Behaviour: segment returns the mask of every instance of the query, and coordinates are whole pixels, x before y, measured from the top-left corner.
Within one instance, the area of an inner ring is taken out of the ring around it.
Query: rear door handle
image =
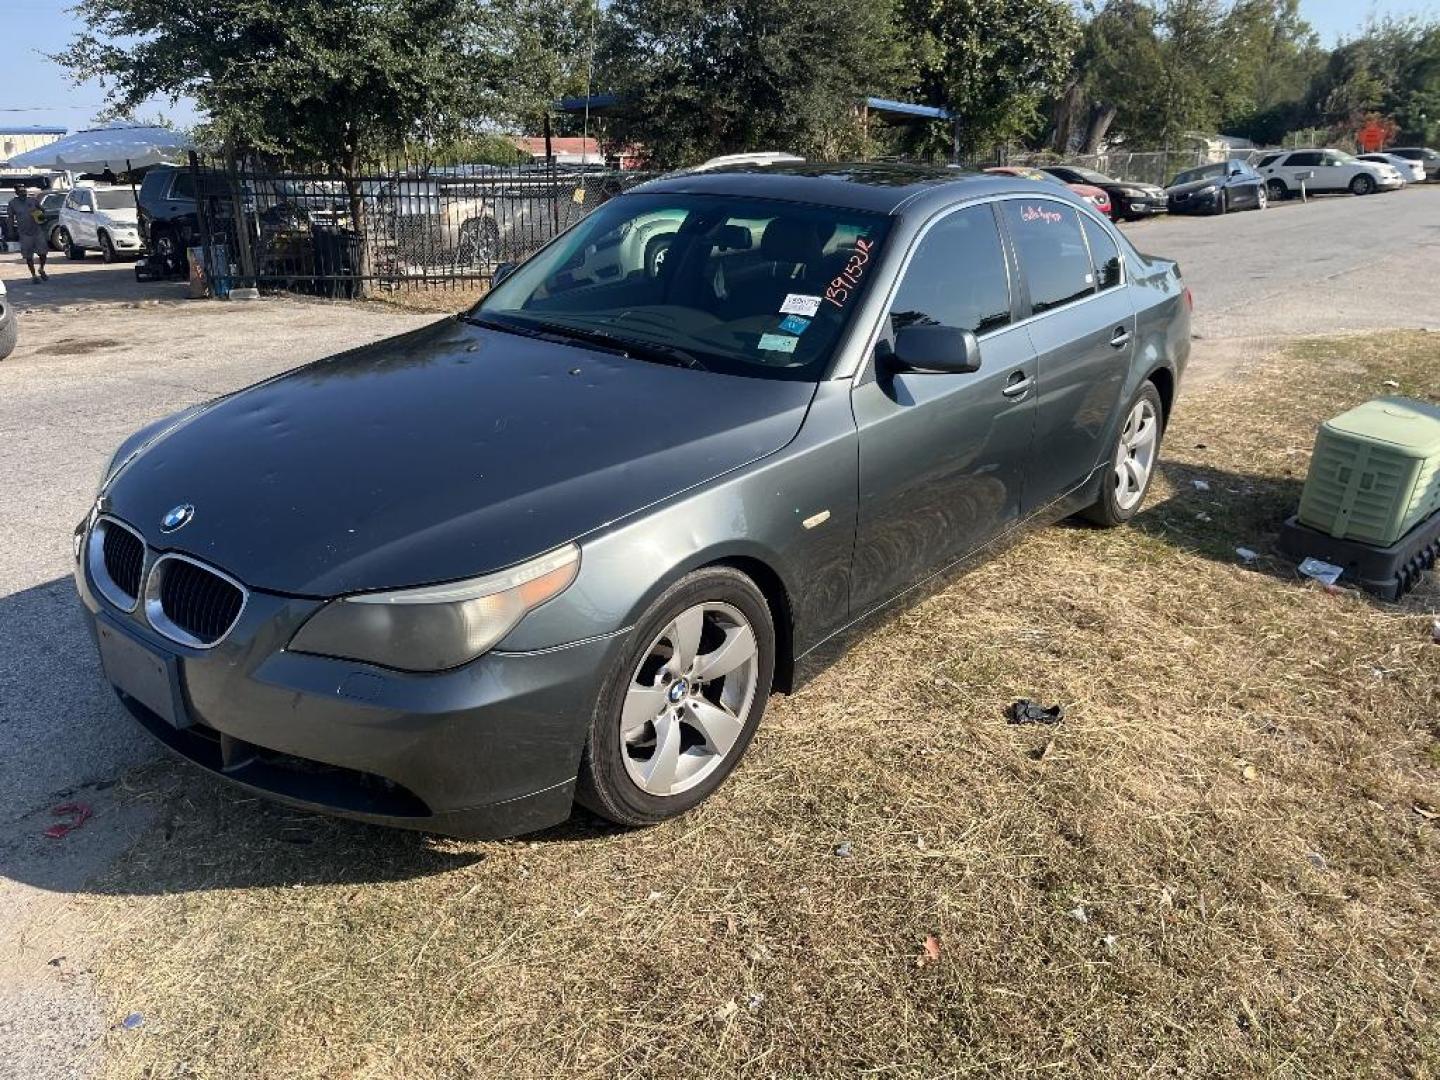
[[[1035,378],[1027,375],[1022,371],[1015,371],[1011,376],[1006,386],[1001,393],[1008,398],[1019,398],[1025,396],[1035,385]]]
[[[1110,340],[1110,345],[1115,348],[1123,348],[1131,339],[1131,333],[1126,327],[1118,327],[1115,331]]]

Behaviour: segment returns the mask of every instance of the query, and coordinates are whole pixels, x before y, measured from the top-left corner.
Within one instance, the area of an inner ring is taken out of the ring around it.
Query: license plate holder
[[[102,667],[106,678],[117,690],[140,703],[177,729],[188,727],[191,722],[184,707],[180,686],[178,662],[176,658],[162,655],[101,618],[96,620],[97,636]]]

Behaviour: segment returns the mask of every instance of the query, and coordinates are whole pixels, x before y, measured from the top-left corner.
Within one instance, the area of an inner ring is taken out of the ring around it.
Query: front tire
[[[1258,186],[1257,193],[1256,210],[1263,211],[1267,209],[1269,204],[1269,198],[1266,186]]]
[[[109,264],[117,261],[118,255],[111,239],[108,233],[101,231],[99,237],[102,260],[105,263]]]
[[[1363,174],[1353,178],[1350,185],[1350,189],[1353,194],[1359,196],[1371,195],[1376,190],[1376,185],[1373,177]]]
[[[74,243],[73,238],[66,228],[62,230],[66,246],[65,249],[67,257],[71,260],[83,260],[86,255],[86,249]]]
[[[62,227],[56,226],[51,229],[47,237],[47,244],[50,250],[56,252],[64,251],[68,245],[68,235]]]
[[[1160,395],[1154,383],[1147,381],[1132,399],[1105,471],[1097,501],[1081,513],[1086,519],[1102,527],[1111,528],[1127,523],[1138,513],[1153,477],[1163,436],[1164,416]]]
[[[751,579],[731,567],[710,567],[685,576],[655,601],[629,634],[619,662],[604,681],[592,717],[577,788],[577,800],[592,811],[621,825],[640,826],[655,824],[687,812],[713,793],[736,767],[764,715],[775,665],[775,634],[768,602]]]
[[[1282,181],[1278,179],[1272,179],[1267,182],[1267,189],[1270,201],[1278,202],[1286,200],[1289,196],[1289,190],[1286,184]]]

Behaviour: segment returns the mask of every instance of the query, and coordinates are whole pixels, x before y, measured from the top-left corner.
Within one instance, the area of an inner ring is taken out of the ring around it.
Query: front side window
[[[969,330],[979,335],[1004,327],[1011,320],[1011,300],[1005,255],[993,213],[988,204],[964,209],[947,215],[926,233],[910,260],[890,309],[890,328],[892,333],[910,325],[939,325]]]
[[[815,380],[822,377],[843,332],[874,276],[874,269],[891,224],[889,216],[838,208],[722,195],[636,194],[612,198],[507,278],[471,311],[470,319],[522,334],[541,335],[626,352],[636,359],[685,364],[730,374],[779,379]]]
[[[1096,292],[1094,269],[1082,232],[1078,212],[1066,205],[1046,200],[1010,200],[1003,204],[1008,226],[1030,294],[1032,312],[1038,315]]]
[[[1281,156],[1280,154],[1270,154],[1262,157],[1257,164],[1257,168],[1265,168],[1275,163]]]
[[[1284,164],[1288,167],[1311,167],[1320,165],[1322,161],[1322,155],[1316,152],[1299,152],[1291,155]]]
[[[1088,216],[1082,216],[1081,219],[1088,244],[1098,287],[1101,291],[1119,286],[1122,282],[1121,258],[1118,246],[1104,226]]]

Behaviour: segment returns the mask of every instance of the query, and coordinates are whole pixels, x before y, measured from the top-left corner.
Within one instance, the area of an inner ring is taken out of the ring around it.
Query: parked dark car
[[[44,215],[43,228],[45,232],[48,244],[51,250],[58,251],[63,250],[64,246],[58,234],[60,211],[66,201],[67,191],[49,191],[40,196],[40,202]]]
[[[1265,178],[1243,161],[1232,159],[1225,162],[1206,165],[1179,173],[1167,188],[1169,212],[1181,214],[1224,214],[1231,210],[1265,210],[1269,204]]]
[[[1132,221],[1166,213],[1168,209],[1168,197],[1164,189],[1154,185],[1118,180],[1097,171],[1073,166],[1044,166],[1043,170],[1070,184],[1086,184],[1103,189],[1109,195],[1112,205],[1112,216],[1117,220]]]
[[[471,836],[517,833],[562,821],[577,800],[621,824],[653,823],[693,808],[731,773],[760,722],[770,693],[803,680],[826,640],[974,558],[1004,533],[1081,512],[1104,527],[1123,524],[1141,508],[1190,347],[1190,297],[1175,262],[1141,254],[1092,208],[1050,183],[896,166],[778,166],[668,176],[611,199],[499,282],[469,314],[307,366],[145,427],[120,445],[75,536],[75,576],[107,677],[136,721],[180,755],[256,792],[300,806],[384,823]],[[589,276],[586,253],[616,245],[641,221],[676,220],[666,259]]]
[[[138,190],[137,213],[140,235],[154,271],[177,276],[186,270],[186,249],[202,244],[204,240],[197,189],[197,182],[207,203],[212,238],[233,238],[236,230],[234,219],[235,187],[226,175],[211,169],[193,170],[189,168],[160,165],[146,173]],[[255,200],[252,193],[242,187],[241,204],[251,222],[253,238]]]

